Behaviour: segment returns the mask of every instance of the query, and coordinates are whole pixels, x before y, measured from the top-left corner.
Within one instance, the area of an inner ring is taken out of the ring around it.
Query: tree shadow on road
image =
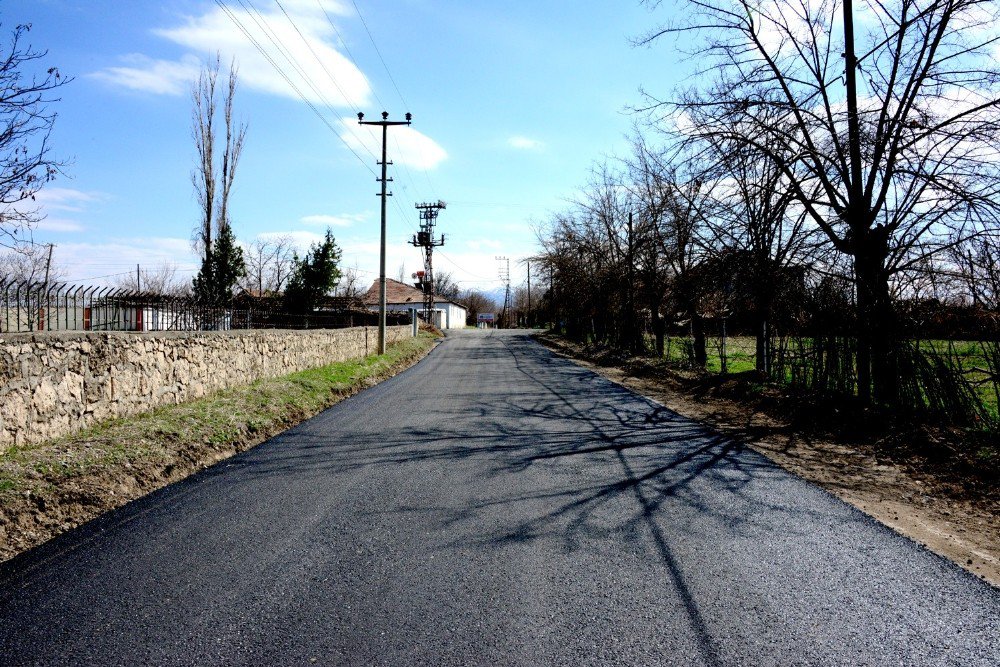
[[[562,552],[615,552],[614,540],[623,540],[646,550],[663,566],[666,588],[682,605],[707,665],[720,663],[718,649],[687,579],[692,565],[677,555],[677,543],[708,527],[737,539],[768,539],[778,517],[822,514],[823,521],[855,521],[850,513],[789,502],[794,495],[770,492],[792,479],[768,460],[744,447],[738,438],[724,436],[580,368],[554,357],[549,351],[526,340],[511,339],[482,352],[479,362],[496,368],[502,355],[510,355],[515,372],[487,385],[483,392],[455,391],[465,399],[459,413],[446,395],[412,419],[405,401],[397,405],[398,417],[372,430],[340,410],[302,425],[230,464],[249,477],[284,475],[342,478],[369,468],[419,475],[430,466],[450,466],[449,479],[465,479],[467,488],[433,495],[437,503],[403,502],[385,511],[405,515],[418,514],[436,524],[454,549],[500,549],[554,541]],[[785,535],[804,530],[805,522],[784,521]],[[484,523],[484,516],[503,519]],[[482,525],[495,526],[484,534]]]

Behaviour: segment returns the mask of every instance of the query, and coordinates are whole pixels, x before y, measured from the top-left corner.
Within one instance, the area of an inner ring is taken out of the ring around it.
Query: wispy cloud
[[[127,55],[124,66],[107,68],[90,75],[115,85],[156,94],[176,95],[185,93],[197,75],[201,59],[220,52],[225,60],[235,59],[239,67],[241,84],[252,90],[297,99],[300,93],[312,103],[337,107],[368,104],[371,88],[365,75],[336,48],[336,35],[331,21],[333,17],[350,14],[343,3],[326,1],[284,0],[284,11],[274,2],[258,3],[257,8],[247,9],[230,8],[231,16],[217,6],[199,16],[188,16],[180,25],[153,30],[154,34],[195,52],[186,54],[176,61],[152,59],[139,54]],[[261,44],[291,81],[287,81],[257,49],[253,42]]]
[[[33,226],[35,230],[60,233],[72,233],[84,231],[85,227],[81,222],[75,219],[75,214],[85,214],[90,206],[106,200],[108,196],[103,193],[82,191],[68,188],[47,187],[36,192],[32,198],[11,205],[11,209],[42,217]],[[59,213],[52,217],[52,212]]]
[[[202,61],[194,55],[185,55],[178,61],[156,60],[141,54],[131,54],[120,58],[127,66],[107,68],[91,74],[90,77],[118,86],[137,91],[163,95],[182,95],[188,92],[191,84],[197,77]]]
[[[99,202],[106,200],[108,195],[97,192],[87,192],[68,188],[46,187],[35,194],[35,202],[48,211],[56,211],[79,212],[85,210],[87,204]]]
[[[362,222],[368,218],[368,214],[344,214],[336,215],[318,214],[305,216],[299,220],[304,224],[314,226],[348,227],[357,222]]]
[[[511,147],[520,150],[538,150],[544,147],[544,143],[540,141],[519,135],[508,137],[507,144]]]
[[[68,233],[82,232],[85,228],[82,224],[76,221],[62,218],[54,218],[48,217],[35,224],[35,229],[41,231]]]
[[[421,169],[433,169],[448,157],[447,152],[432,139],[408,126],[398,126],[389,129],[392,136],[389,141],[389,160],[397,164],[401,164]],[[360,153],[365,152],[375,155],[380,155],[382,138],[381,131],[374,126],[360,126],[356,118],[341,119],[341,137],[347,144]]]

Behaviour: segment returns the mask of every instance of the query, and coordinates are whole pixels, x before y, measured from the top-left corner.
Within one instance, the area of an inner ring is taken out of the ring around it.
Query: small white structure
[[[405,312],[414,310],[420,313],[423,309],[423,292],[415,287],[387,278],[386,283],[386,311],[400,311]],[[444,298],[437,298],[434,303],[434,307],[431,317],[431,323],[443,330],[465,328],[467,318],[467,309],[460,304]],[[369,309],[377,311],[379,307],[379,284],[376,279],[362,300]]]

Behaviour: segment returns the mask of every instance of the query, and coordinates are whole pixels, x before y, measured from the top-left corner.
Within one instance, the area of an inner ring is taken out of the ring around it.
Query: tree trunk
[[[886,256],[886,245],[879,232],[879,227],[874,232],[859,249],[854,261],[855,275],[857,286],[857,369],[859,398],[866,403],[874,402],[890,406],[896,405],[898,399],[897,350],[893,310],[888,285],[888,276],[884,267]]]

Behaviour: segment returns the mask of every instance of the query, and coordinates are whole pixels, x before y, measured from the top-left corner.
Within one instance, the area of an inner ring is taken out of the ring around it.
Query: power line
[[[347,94],[340,86],[334,76],[312,46],[312,45],[286,10],[280,0],[275,0],[275,2],[311,53],[336,88],[341,94],[343,98],[356,114],[359,110],[358,106],[353,102]]]
[[[373,176],[378,176],[374,169],[359,155],[321,112],[302,92],[278,64],[273,59],[264,48],[250,33],[229,7],[221,0],[215,0],[216,3],[237,27],[286,82],[298,96],[314,113],[338,138],[344,145]]]
[[[312,90],[330,112],[336,116],[333,106],[279,36],[251,0],[236,0],[264,35],[293,69]],[[230,7],[226,6],[224,0],[215,1],[279,74],[330,130],[334,132],[355,157],[359,159],[377,180],[378,175],[331,124],[318,108],[308,99],[285,71],[267,51],[261,42],[254,37]],[[275,0],[278,7],[349,106],[357,112],[358,107],[338,82],[280,0]],[[360,72],[359,65],[347,48],[342,36],[323,5],[317,0],[320,8],[345,47],[351,60]],[[345,129],[377,163],[378,158],[366,142],[351,129]],[[398,93],[399,89],[392,77],[359,10],[359,15],[384,67]],[[418,196],[420,190],[405,163],[401,163],[404,174]],[[394,203],[402,218],[414,230],[413,223],[398,201],[394,199]],[[392,139],[401,154],[403,149],[394,135]],[[381,102],[373,89],[373,96]],[[405,101],[400,93],[400,101]]]
[[[336,78],[313,48],[309,41],[288,12],[280,0],[275,0],[275,2],[295,31],[341,95],[355,113],[360,111],[359,106],[347,94],[337,81]],[[317,0],[318,5],[325,15],[328,22],[342,42],[350,60],[359,73],[362,69],[348,48],[345,41],[320,0]],[[405,163],[401,163],[405,176],[413,187],[415,193],[419,194],[415,181]],[[386,108],[373,87],[371,92],[381,107]],[[402,150],[395,133],[392,138],[401,155]],[[366,149],[373,158],[377,160],[377,157],[366,145]],[[300,69],[300,74],[305,78],[305,73]]]
[[[409,105],[397,84],[380,50],[374,37],[357,4],[356,0],[351,0],[353,4],[358,16],[362,23],[374,49],[391,83],[404,107],[408,109]],[[434,186],[426,169],[420,168],[424,175],[426,181],[432,192],[436,189]],[[405,164],[403,164],[404,171],[416,190],[418,189]],[[335,25],[324,8],[324,13],[332,26]],[[401,152],[403,151],[396,140],[397,147]],[[354,65],[358,66],[356,60]],[[338,36],[341,34],[337,31]],[[344,41],[341,36],[341,41]]]
[[[391,74],[388,67],[360,10],[355,0],[351,1],[359,17],[382,64],[392,84],[405,108],[409,107],[394,79]]]
[[[473,276],[479,279],[483,282],[495,282],[499,279],[493,278],[488,278],[469,271],[463,267],[459,265],[453,260],[442,252],[437,253],[456,268],[464,272],[469,275]]]
[[[326,108],[336,117],[337,112],[333,105],[316,83],[308,74],[302,65],[263,15],[250,0],[237,0],[254,22],[267,38],[301,78],[312,90]],[[322,68],[326,71],[334,85],[344,98],[345,102],[357,113],[358,108],[353,106],[350,100],[326,68],[322,61],[318,61]],[[290,16],[285,13],[294,28],[298,33],[307,47],[312,51],[312,48]],[[376,154],[361,141],[363,147],[373,159],[377,159]],[[345,130],[357,138],[352,129],[345,127]]]

